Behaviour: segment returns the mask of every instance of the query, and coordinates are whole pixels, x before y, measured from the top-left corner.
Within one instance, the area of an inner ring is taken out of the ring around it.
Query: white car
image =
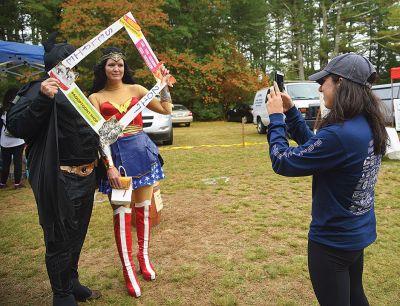
[[[183,105],[179,104],[173,104],[172,113],[172,123],[177,125],[179,124],[183,124],[186,126],[190,126],[191,122],[193,122],[193,116],[192,112]]]
[[[384,115],[385,121],[387,125],[392,125],[395,119],[394,104],[394,99],[400,99],[400,83],[394,83],[392,84],[386,84],[376,85],[372,86],[373,93],[381,99],[382,103],[381,107]]]
[[[295,105],[300,111],[305,119],[308,126],[312,129],[315,122],[322,97],[318,89],[320,85],[318,83],[310,81],[287,81],[284,85],[286,91],[292,98]],[[265,134],[270,120],[267,112],[267,108],[265,104],[267,100],[267,95],[269,91],[269,87],[258,90],[255,96],[253,106],[253,123],[257,125],[257,130],[259,134]]]
[[[166,145],[173,145],[173,136],[172,119],[171,115],[165,115],[157,113],[152,111],[146,108],[142,111],[143,125],[143,129],[149,136],[154,142]]]

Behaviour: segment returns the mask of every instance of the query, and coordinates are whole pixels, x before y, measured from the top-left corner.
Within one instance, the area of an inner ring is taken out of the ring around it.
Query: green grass
[[[317,305],[307,271],[307,238],[311,205],[311,177],[287,178],[273,174],[267,150],[266,135],[257,135],[255,126],[249,124],[245,126],[246,147],[242,147],[241,124],[221,122],[194,122],[190,128],[180,127],[174,128],[174,145],[160,148],[165,162],[164,168],[167,178],[160,183],[164,205],[161,222],[152,232],[151,255],[159,278],[154,282],[146,282],[139,275],[144,295],[139,299],[133,299],[126,294],[121,268],[114,241],[111,210],[107,201],[96,203],[80,262],[81,281],[103,292],[103,298],[88,305]],[[33,195],[30,189],[14,190],[0,190],[0,240],[0,301],[0,305],[50,305],[51,293],[44,264],[44,248]],[[371,305],[396,305],[400,299],[399,255],[400,248],[400,163],[384,159],[376,190],[376,205],[378,240],[365,251],[364,286]]]

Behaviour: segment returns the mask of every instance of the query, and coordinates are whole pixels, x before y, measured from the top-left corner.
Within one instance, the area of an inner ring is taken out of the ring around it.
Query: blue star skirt
[[[136,189],[140,187],[152,185],[158,181],[165,178],[159,158],[159,151],[157,147],[144,131],[133,135],[121,137],[113,144],[111,146],[112,157],[116,168],[118,169],[122,166],[126,172],[126,176],[132,176],[132,188]],[[107,194],[111,193],[112,189],[107,179],[102,179],[100,183],[99,191]],[[122,175],[124,175],[123,170],[122,171]]]

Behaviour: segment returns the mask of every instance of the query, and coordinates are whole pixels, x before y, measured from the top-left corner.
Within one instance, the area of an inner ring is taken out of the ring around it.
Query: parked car
[[[400,99],[400,83],[393,83],[393,92],[392,91],[392,84],[388,84],[376,85],[372,86],[372,90],[374,94],[380,98],[383,103],[382,104],[382,110],[384,114],[385,120],[386,123],[390,125],[394,122],[394,108],[393,99]],[[392,99],[392,94],[393,94],[393,98]]]
[[[145,108],[142,113],[143,123],[143,129],[155,143],[160,144],[169,145],[173,145],[173,136],[172,119],[171,115],[164,115],[157,113]]]
[[[193,120],[193,116],[192,112],[183,105],[179,104],[173,104],[172,115],[172,122],[174,125],[183,124],[186,126],[190,126],[190,125]]]
[[[228,122],[242,122],[242,117],[246,117],[246,122],[250,123],[253,122],[252,106],[248,104],[242,103],[238,104],[234,107],[227,111],[226,116]]]
[[[294,103],[301,113],[310,129],[313,129],[322,97],[318,89],[320,85],[318,83],[309,81],[286,81],[285,85],[285,91],[291,96]],[[257,125],[257,130],[259,134],[265,134],[269,123],[269,118],[266,107],[267,95],[269,92],[269,87],[258,90],[255,96],[253,106],[253,123]]]

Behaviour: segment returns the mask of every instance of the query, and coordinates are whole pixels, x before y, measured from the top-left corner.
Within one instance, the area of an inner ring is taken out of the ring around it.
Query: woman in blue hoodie
[[[384,118],[379,107],[379,99],[371,92],[371,84],[375,81],[376,72],[372,64],[363,56],[351,53],[334,57],[323,70],[309,77],[310,80],[316,81],[321,85],[319,90],[323,93],[325,105],[330,111],[320,124],[318,132],[314,135],[309,129],[300,113],[286,93],[280,92],[276,84],[271,88],[267,105],[270,121],[268,132],[269,149],[273,168],[276,173],[286,176],[313,176],[312,191],[312,219],[309,232],[308,251],[308,259],[309,273],[316,296],[321,305],[369,305],[363,289],[362,281],[364,249],[376,240],[376,222],[374,208],[374,190],[382,157],[385,153],[388,137],[385,129]],[[286,138],[286,129],[297,143],[298,147],[290,147]]]

